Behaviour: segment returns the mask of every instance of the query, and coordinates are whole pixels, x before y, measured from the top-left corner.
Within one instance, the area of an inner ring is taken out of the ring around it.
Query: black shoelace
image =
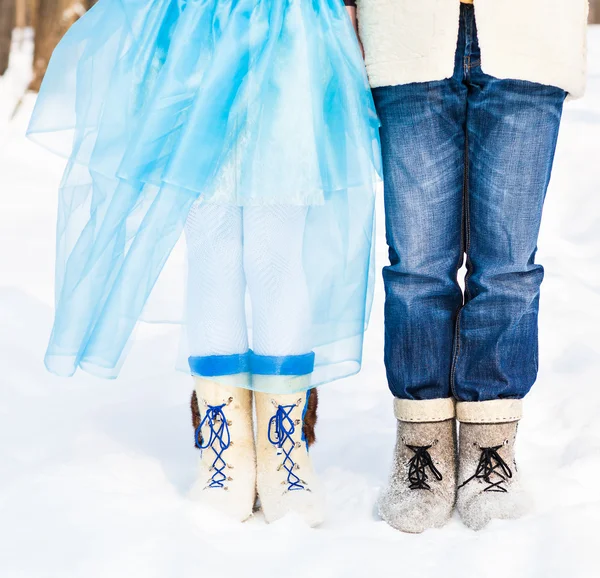
[[[405,444],[414,454],[408,463],[409,468],[408,473],[409,488],[413,490],[421,489],[432,490],[428,482],[429,477],[426,470],[428,469],[439,482],[443,479],[442,475],[433,463],[429,450],[433,446],[416,446]]]
[[[470,482],[475,479],[481,479],[489,485],[483,491],[498,492],[508,492],[507,488],[503,485],[513,476],[512,472],[510,468],[498,453],[498,450],[504,446],[500,445],[494,447],[480,448],[481,452],[480,459],[475,474],[460,485],[459,488],[461,488]],[[494,481],[492,475],[496,478]]]

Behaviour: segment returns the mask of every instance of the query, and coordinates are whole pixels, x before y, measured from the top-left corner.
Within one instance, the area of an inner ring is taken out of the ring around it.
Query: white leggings
[[[282,206],[245,207],[211,204],[193,205],[186,223],[189,269],[187,299],[189,352],[190,356],[229,355],[246,353],[250,346],[246,319],[245,296],[247,285],[252,306],[252,348],[256,354],[271,356],[301,355],[311,351],[309,298],[302,262],[304,231],[307,213],[306,207]]]

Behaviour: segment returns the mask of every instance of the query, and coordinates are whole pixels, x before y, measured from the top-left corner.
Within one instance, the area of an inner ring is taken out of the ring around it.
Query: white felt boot
[[[197,433],[197,442],[202,451],[198,479],[192,490],[192,497],[197,499],[236,520],[243,521],[249,518],[252,514],[256,496],[256,459],[252,415],[252,394],[249,390],[220,384],[206,379],[196,378],[196,394],[199,411]]]
[[[481,530],[493,519],[513,519],[524,515],[530,507],[529,498],[520,483],[515,458],[515,443],[518,421],[521,416],[521,400],[495,400],[482,402],[462,402],[458,404],[457,415],[460,421],[459,446],[459,481],[457,503],[457,509],[465,525],[474,530]]]
[[[323,522],[322,494],[313,468],[308,449],[308,441],[303,433],[305,411],[307,407],[307,392],[280,395],[255,392],[255,400],[257,419],[257,486],[263,513],[267,522],[273,522],[292,512],[298,513],[313,528]]]

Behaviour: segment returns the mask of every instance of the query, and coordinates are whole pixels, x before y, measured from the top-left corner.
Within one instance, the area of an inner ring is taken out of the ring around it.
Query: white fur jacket
[[[520,79],[563,88],[574,98],[581,96],[585,90],[586,68],[586,39],[588,0],[475,0],[474,4],[481,52],[481,65],[484,72],[496,77]],[[460,2],[456,0],[357,0],[360,34],[364,47],[368,74],[373,87],[439,80],[452,76],[458,35]]]

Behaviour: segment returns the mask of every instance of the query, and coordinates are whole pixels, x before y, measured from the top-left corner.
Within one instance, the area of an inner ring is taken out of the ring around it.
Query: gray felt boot
[[[511,519],[521,517],[528,509],[528,499],[519,482],[515,459],[514,447],[518,422],[522,413],[520,400],[496,400],[484,402],[460,402],[457,407],[457,414],[460,422],[459,447],[459,483],[457,497],[457,509],[465,525],[474,530],[479,530],[486,526],[492,519]]]
[[[396,399],[394,409],[398,420],[395,452],[389,483],[379,498],[379,515],[391,526],[404,532],[419,533],[429,528],[443,526],[451,518],[456,492],[456,430],[454,416],[454,402],[451,398],[421,401]]]

